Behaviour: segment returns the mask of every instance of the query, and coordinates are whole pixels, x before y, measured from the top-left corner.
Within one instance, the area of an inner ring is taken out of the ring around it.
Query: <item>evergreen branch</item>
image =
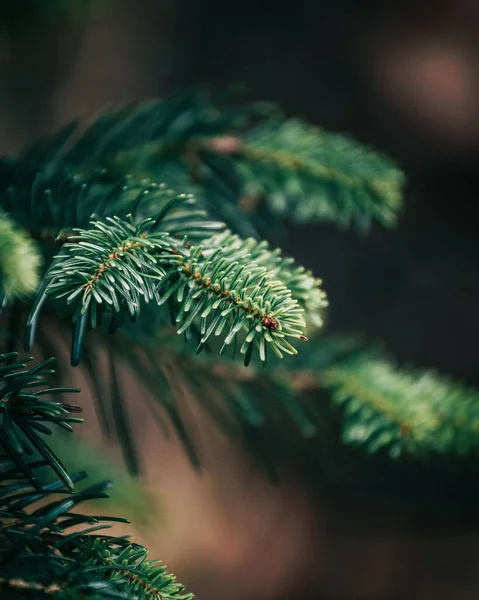
[[[159,229],[166,228],[173,235],[188,235],[191,240],[198,240],[223,228],[222,224],[209,219],[207,213],[196,205],[192,195],[177,194],[164,185],[147,179],[137,180],[129,174],[111,178],[103,168],[84,172],[67,170],[53,162],[48,162],[48,153],[43,162],[35,163],[29,157],[30,149],[17,159],[7,158],[0,159],[0,208],[27,230],[33,238],[46,245],[46,250],[49,260],[53,241],[64,243],[71,234],[71,229],[88,226],[92,216],[100,218],[122,214],[132,214],[141,219],[155,213],[162,213]]]
[[[47,274],[46,295],[58,300],[63,299],[77,324],[73,362],[77,364],[86,322],[93,328],[99,326],[106,312],[113,316],[109,326],[116,326],[119,317],[126,312],[133,319],[139,315],[142,303],[154,302],[160,306],[173,297],[181,307],[176,315],[178,333],[189,332],[199,321],[200,335],[199,352],[213,335],[218,336],[224,333],[223,353],[240,332],[245,332],[241,350],[247,364],[251,357],[254,344],[258,346],[261,359],[265,363],[267,344],[281,358],[283,353],[296,354],[296,350],[285,338],[304,338],[303,310],[281,279],[298,277],[287,270],[276,269],[272,276],[268,271],[268,257],[272,257],[272,265],[277,267],[277,254],[271,253],[263,244],[258,251],[253,240],[241,242],[236,238],[225,239],[222,247],[212,248],[182,244],[164,232],[155,232],[157,221],[150,219],[137,225],[114,217],[104,222],[94,222],[91,230],[77,230],[75,243],[64,244],[64,253]],[[251,252],[259,257],[260,264],[251,259]],[[35,327],[33,316],[29,321],[29,327]],[[38,311],[36,306],[33,313],[38,319]]]
[[[273,119],[255,128],[240,140],[233,154],[237,156],[239,172],[244,182],[243,194],[247,197],[265,196],[273,214],[289,216],[300,222],[322,221],[326,220],[346,224],[354,221],[364,228],[372,218],[389,227],[395,223],[401,203],[401,190],[404,178],[402,173],[392,162],[345,136],[326,132],[295,119],[280,121]],[[217,149],[217,143],[211,146]]]
[[[199,188],[203,188],[208,209],[219,214],[233,228],[244,210],[251,213],[251,202],[257,203],[264,196],[273,215],[288,216],[298,221],[325,220],[347,224],[353,221],[365,228],[373,218],[388,226],[395,223],[400,208],[404,175],[393,162],[346,136],[324,132],[297,119],[284,119],[278,107],[259,104],[242,105],[237,108],[225,107],[224,95],[193,92],[148,105],[126,108],[127,118],[119,110],[113,130],[119,132],[112,135],[101,156],[100,162],[132,171],[139,171],[162,180],[171,168],[178,169],[181,159],[190,163],[190,173],[193,179],[200,178]],[[145,110],[148,115],[145,126],[128,135],[130,151],[125,146],[129,119],[141,118]],[[204,153],[203,148],[219,156],[230,157],[230,161],[216,161],[213,172],[208,171],[211,157]],[[92,147],[99,136],[93,124],[88,144]],[[219,197],[215,193],[215,187],[222,178],[225,184]],[[232,193],[232,201],[224,206],[228,186]],[[159,119],[160,127],[154,125]]]
[[[0,306],[14,298],[20,298],[33,293],[38,287],[40,280],[41,257],[34,241],[24,232],[20,229],[5,215],[0,212]]]
[[[32,512],[26,512],[26,508],[34,505],[40,500],[63,491],[55,484],[48,485],[41,496],[25,491],[19,503],[18,494],[10,493],[0,500],[0,505],[13,516],[1,529],[2,547],[0,551],[0,589],[2,595],[10,593],[37,594],[39,598],[49,597],[61,599],[90,597],[99,598],[129,598],[141,600],[155,598],[186,600],[192,598],[160,562],[146,560],[148,551],[138,544],[129,543],[126,539],[100,535],[92,533],[110,526],[108,522],[127,522],[122,518],[79,515],[70,511],[73,507],[83,502],[107,497],[104,492],[110,485],[106,483],[92,486],[81,492],[66,495],[65,499],[53,501]],[[67,530],[80,525],[84,528],[71,533]]]
[[[197,397],[217,421],[237,426],[250,443],[256,437],[253,430],[267,419],[277,423],[287,416],[307,438],[317,433],[316,408],[306,405],[298,393],[306,387],[332,389],[333,403],[343,403],[345,416],[360,414],[361,431],[351,418],[347,423],[371,450],[377,430],[386,426],[404,436],[404,424],[394,421],[395,385],[379,382],[386,398],[371,408],[369,395],[358,385],[352,390],[355,356],[314,363],[313,352],[287,370],[279,368],[263,379],[255,368],[248,378],[225,359],[205,357],[180,362],[172,340],[164,343],[166,317],[157,308],[166,303],[178,332],[198,339],[197,353],[222,341],[221,355],[238,342],[246,364],[257,357],[266,364],[268,347],[279,357],[297,353],[290,340],[306,338],[304,312],[313,325],[320,326],[325,297],[313,275],[254,238],[258,221],[275,215],[365,223],[371,218],[390,224],[397,214],[402,176],[393,165],[345,138],[326,135],[297,121],[273,120],[270,111],[257,106],[226,108],[221,96],[194,93],[106,112],[81,134],[75,123],[27,148],[18,159],[0,158],[0,210],[25,229],[44,254],[48,267],[27,322],[27,342],[32,345],[42,305],[47,302],[73,319],[72,364],[78,364],[87,329],[99,328],[108,317],[110,333],[121,326],[118,344],[109,344],[112,411],[101,412],[107,426],[113,411],[117,433],[134,469],[134,446],[115,362],[120,351],[142,380],[156,391],[193,459],[196,451],[180,412],[185,396]],[[105,498],[108,482],[73,492],[73,487],[85,474],[71,475],[44,438],[54,424],[71,431],[78,409],[62,402],[44,402],[42,395],[71,391],[66,388],[51,388],[44,378],[50,370],[48,361],[28,370],[10,354],[2,356],[0,402],[0,593],[8,598],[21,593],[17,587],[19,575],[27,596],[64,598],[105,597],[171,600],[190,598],[160,564],[147,560],[146,549],[122,539],[98,534],[97,530],[116,517],[85,516],[75,510],[80,501]],[[228,231],[214,236],[224,225],[210,220],[200,206],[206,206],[212,215],[223,215],[232,228],[252,231],[252,239],[242,239]],[[51,484],[39,480],[37,470],[46,466],[57,476]],[[159,182],[184,181],[183,194],[177,195]],[[259,220],[245,216],[249,201],[258,202]],[[205,377],[214,372],[223,384],[217,391]],[[93,354],[87,364],[99,391],[102,383],[92,368]],[[415,444],[403,451],[425,450],[415,438]],[[191,192],[200,192],[200,205],[194,203]],[[389,445],[382,429],[380,447]],[[414,425],[421,440],[419,417]],[[371,414],[379,425],[371,430]]]
[[[81,132],[78,122],[72,122],[53,135],[45,137],[35,142],[24,151],[23,156],[26,161],[35,164],[51,163],[56,168],[72,169],[76,171],[109,167],[122,173],[137,173],[143,171],[153,158],[163,155],[173,156],[179,151],[183,153],[187,144],[229,132],[239,133],[259,119],[271,116],[277,112],[277,107],[266,103],[252,103],[240,106],[226,106],[227,102],[235,92],[231,87],[215,92],[197,87],[168,97],[145,102],[135,102],[120,108],[112,107],[94,118],[87,128]]]
[[[114,196],[125,186],[145,186],[145,181],[162,182],[176,189],[195,194],[202,206],[242,236],[272,235],[272,222],[278,215],[301,221],[326,220],[347,224],[352,221],[366,227],[372,218],[388,226],[395,222],[400,206],[403,175],[393,163],[346,137],[330,134],[296,120],[285,120],[277,107],[258,103],[236,106],[227,105],[230,94],[193,90],[164,99],[109,110],[97,117],[85,131],[79,132],[78,123],[71,123],[52,136],[39,140],[26,149],[18,159],[3,159],[0,163],[0,205],[8,211],[23,204],[18,219],[29,231],[33,223],[41,223],[50,209],[63,227],[86,227],[91,215],[106,216],[129,213],[113,196],[103,212],[98,211],[107,190]],[[68,198],[66,212],[57,195]],[[31,204],[42,214],[29,215]],[[9,196],[2,200],[1,189]]]
[[[30,369],[25,369],[30,359],[12,362],[17,357],[16,353],[0,354],[0,373],[3,385],[0,391],[0,414],[4,423],[0,426],[0,446],[4,455],[13,460],[16,466],[33,487],[41,489],[38,479],[24,457],[37,453],[42,457],[68,488],[73,485],[63,465],[42,439],[41,434],[51,434],[51,430],[44,423],[50,423],[71,431],[71,424],[82,421],[76,417],[72,417],[69,413],[77,413],[80,409],[65,403],[42,400],[43,395],[79,391],[72,388],[48,388],[48,382],[44,377],[51,374],[51,359],[38,364]]]
[[[323,323],[321,315],[322,310],[328,305],[325,293],[321,288],[322,280],[314,277],[313,273],[302,266],[295,265],[294,259],[283,256],[280,249],[270,250],[267,241],[258,242],[251,238],[244,241],[227,231],[208,238],[204,243],[205,248],[223,248],[234,253],[236,260],[242,260],[246,258],[268,269],[267,275],[270,280],[279,279],[291,290],[293,296],[305,312],[305,317],[315,327],[321,327]]]
[[[64,253],[58,256],[58,262],[52,266],[47,275],[47,293],[56,299],[65,298],[66,304],[72,308],[75,320],[89,313],[91,328],[99,327],[104,312],[112,312],[117,315],[127,311],[131,317],[136,317],[140,310],[140,297],[148,302],[154,299],[159,304],[160,298],[157,289],[158,281],[166,275],[166,270],[160,265],[159,256],[163,253],[179,252],[181,244],[165,232],[154,232],[155,222],[151,219],[143,221],[138,225],[116,218],[107,218],[106,222],[93,221],[91,230],[75,229],[75,242],[67,242],[63,247]]]
[[[251,127],[251,120],[245,119],[243,127],[239,128],[225,120],[223,126],[203,134],[199,128],[169,141],[155,139],[126,153],[120,153],[113,161],[117,168],[136,170],[160,180],[168,180],[173,170],[176,179],[182,180],[184,189],[193,188],[212,214],[216,214],[232,228],[246,226],[244,215],[256,223],[264,236],[270,234],[272,216],[285,216],[299,222],[328,221],[348,225],[353,222],[365,229],[373,219],[387,226],[394,225],[401,207],[402,191],[405,176],[393,162],[348,137],[325,132],[296,119],[287,120],[280,116],[266,113],[258,125]],[[261,223],[257,213],[262,211],[265,198],[270,217]],[[248,114],[248,107],[244,106],[239,108]]]
[[[245,355],[245,364],[249,363],[254,343],[258,343],[261,360],[266,363],[266,343],[281,359],[284,353],[296,355],[296,351],[285,338],[289,337],[305,339],[302,333],[305,325],[300,306],[284,283],[279,279],[270,278],[266,267],[251,260],[248,252],[243,253],[243,245],[237,249],[228,243],[205,255],[202,247],[192,247],[188,257],[175,256],[179,277],[172,287],[163,295],[162,302],[167,299],[166,294],[175,292],[177,301],[183,304],[176,319],[180,333],[188,329],[196,316],[200,316],[200,343],[198,349],[202,349],[212,335],[220,335],[228,321],[223,318],[229,316],[231,325],[225,338],[221,353],[225,351],[242,329],[246,334],[240,352]],[[160,289],[164,287],[163,280],[160,284]],[[249,245],[248,239],[243,244]]]
[[[191,600],[193,595],[185,592],[185,587],[176,582],[176,577],[167,572],[165,567],[160,561],[152,560],[147,560],[148,551],[137,545],[132,545],[122,548],[120,553],[108,540],[94,541],[93,546],[98,554],[98,563],[110,566],[112,570],[111,581],[120,583],[122,591],[126,591],[136,598],[147,598],[153,600]],[[86,545],[87,550],[86,559],[90,553]]]
[[[16,354],[0,355],[0,379],[3,386],[0,391],[0,445],[2,452],[0,463],[0,593],[2,598],[30,597],[38,599],[48,597],[64,600],[75,598],[116,598],[178,600],[191,600],[190,596],[161,563],[147,560],[147,551],[141,546],[129,543],[125,538],[98,535],[98,530],[108,527],[111,522],[128,522],[123,518],[81,514],[74,511],[80,503],[108,497],[105,492],[111,485],[107,482],[91,486],[79,491],[73,491],[73,485],[85,478],[84,472],[70,476],[41,436],[52,432],[44,425],[67,425],[78,420],[67,416],[78,409],[64,403],[44,401],[41,396],[75,390],[48,387],[44,377],[51,374],[51,360],[45,361],[29,369],[25,368],[30,359],[15,360]],[[46,484],[37,469],[49,467],[60,477]],[[25,456],[33,457],[40,454],[40,460],[25,461]]]
[[[305,352],[286,364],[273,364],[265,373],[253,366],[246,370],[241,368],[231,359],[206,353],[200,357],[193,357],[182,346],[168,342],[168,350],[160,350],[162,337],[157,333],[157,345],[143,338],[141,343],[149,359],[141,358],[133,351],[131,342],[123,333],[116,339],[116,346],[121,355],[152,389],[163,390],[158,402],[165,402],[170,395],[179,406],[188,399],[198,403],[220,428],[232,435],[241,435],[241,422],[254,429],[267,422],[274,428],[287,417],[295,423],[301,435],[311,437],[329,419],[331,428],[337,425],[337,407],[341,408],[340,426],[343,442],[373,454],[387,451],[393,460],[404,456],[417,461],[445,457],[475,456],[479,451],[479,392],[428,371],[400,368],[387,356],[379,352],[366,349],[364,342],[353,338],[328,336],[315,339]],[[175,389],[174,381],[181,381],[181,389]],[[219,383],[211,387],[211,376]],[[163,375],[166,368],[170,376]]]
[[[273,113],[277,109],[258,102],[239,107],[226,107],[224,103],[231,90],[214,93],[199,88],[161,100],[132,104],[123,108],[107,110],[95,119],[82,133],[77,122],[70,123],[55,134],[38,140],[25,150],[18,159],[7,158],[0,161],[0,207],[2,203],[1,192],[2,186],[12,196],[8,210],[19,205],[19,196],[26,195],[26,206],[22,208],[27,228],[42,221],[43,214],[31,219],[28,214],[30,199],[40,200],[46,190],[45,201],[35,208],[44,210],[50,205],[54,208],[59,205],[57,194],[60,186],[62,195],[68,197],[68,205],[75,207],[74,198],[83,190],[82,185],[96,180],[92,190],[88,190],[91,200],[82,197],[73,218],[61,203],[56,220],[62,221],[62,227],[85,227],[92,214],[107,216],[128,212],[123,206],[119,211],[114,197],[108,202],[114,209],[102,214],[95,208],[102,198],[92,199],[92,192],[103,193],[106,186],[117,185],[120,190],[124,184],[144,186],[146,181],[159,182],[183,192],[194,193],[211,214],[235,227],[242,235],[254,235],[256,231],[240,208],[235,206],[236,197],[227,203],[224,188],[218,189],[219,179],[202,168],[196,152],[197,146],[210,137],[222,135],[226,131],[239,132],[257,120]],[[125,181],[127,172],[130,178]]]
[[[459,456],[479,453],[479,392],[428,371],[398,368],[394,363],[377,353],[358,354],[326,371],[321,378],[324,386],[330,389],[333,402],[343,409],[343,438],[346,443],[364,447],[369,453],[386,449],[392,458],[396,458],[404,454],[420,458],[440,455]]]
[[[10,158],[0,158],[0,207],[26,229],[32,236],[40,241],[53,241],[62,229],[81,225],[87,222],[93,212],[103,204],[99,201],[106,196],[112,202],[122,193],[125,182],[111,193],[111,199],[105,192],[111,191],[102,185],[101,173],[95,173],[88,179],[65,171],[52,168],[46,160],[37,164],[22,156],[18,159]]]

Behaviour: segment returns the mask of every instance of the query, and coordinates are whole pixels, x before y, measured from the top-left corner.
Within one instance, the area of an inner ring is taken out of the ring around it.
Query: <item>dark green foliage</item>
[[[46,394],[57,394],[74,390],[58,388],[48,388],[45,376],[50,375],[54,372],[50,367],[53,359],[41,363],[30,369],[24,369],[31,359],[15,362],[16,354],[2,354],[0,359],[3,364],[0,368],[0,374],[4,385],[0,392],[2,403],[0,407],[3,423],[0,427],[0,444],[5,455],[13,461],[19,471],[37,491],[42,489],[34,473],[25,457],[38,452],[43,460],[47,461],[66,487],[72,489],[73,485],[63,465],[52,453],[43,440],[42,434],[51,434],[51,430],[45,423],[53,424],[71,431],[71,423],[79,422],[79,419],[69,415],[80,410],[73,406],[58,402],[46,402],[41,398]]]
[[[355,355],[348,361],[330,368],[322,378],[325,386],[332,391],[332,401],[342,408],[344,415],[343,438],[346,443],[364,447],[370,454],[386,449],[391,457],[396,458],[402,455],[419,458],[429,458],[440,455],[452,457],[471,455],[477,456],[479,452],[479,392],[451,381],[432,372],[399,368],[387,357],[378,353],[364,352]]]
[[[231,94],[194,90],[163,100],[130,106],[100,115],[83,133],[78,133],[78,123],[72,123],[54,135],[32,144],[19,159],[7,161],[0,167],[0,188],[12,196],[7,209],[31,199],[37,211],[48,211],[48,207],[57,204],[51,194],[59,193],[69,198],[70,212],[79,206],[79,195],[88,192],[88,199],[81,198],[78,217],[73,225],[84,227],[97,205],[104,202],[95,195],[104,193],[106,184],[122,187],[127,172],[137,185],[161,182],[183,193],[195,193],[200,203],[214,216],[242,235],[269,235],[276,226],[272,221],[279,216],[302,220],[325,220],[343,223],[356,222],[363,227],[372,219],[392,225],[398,215],[403,175],[391,162],[347,138],[323,132],[293,120],[285,120],[278,107],[266,104],[230,105]],[[107,215],[116,214],[117,199],[108,199]],[[68,211],[63,215],[57,215],[63,222],[72,220],[75,215]]]
[[[321,311],[326,301],[315,277],[276,251],[272,252],[265,242],[259,243],[252,239],[243,241],[229,232],[209,238],[203,246],[188,246],[158,229],[166,226],[168,222],[158,219],[141,222],[138,226],[114,218],[104,223],[97,222],[92,230],[77,232],[78,237],[64,246],[65,252],[47,274],[45,291],[35,305],[27,322],[27,338],[30,346],[39,316],[40,304],[49,296],[66,303],[76,322],[72,347],[72,363],[78,364],[87,326],[96,329],[104,316],[108,316],[108,331],[115,331],[127,315],[135,321],[131,328],[120,327],[130,340],[124,345],[120,358],[131,364],[138,364],[138,351],[150,344],[157,345],[161,336],[165,334],[167,313],[162,317],[157,307],[167,302],[179,333],[197,337],[197,352],[221,337],[224,343],[218,350],[223,353],[241,337],[239,349],[246,363],[250,362],[255,345],[262,361],[266,362],[268,346],[278,356],[297,353],[286,338],[303,338],[304,323],[301,311],[306,310],[307,319],[316,327],[321,325]],[[163,402],[193,457],[195,453],[189,442],[177,410],[167,403],[164,392],[165,385],[152,375],[143,380],[154,383],[154,389]],[[133,449],[127,427],[123,426],[119,432],[128,462],[136,470]],[[101,418],[107,431],[113,427],[104,413],[105,394],[95,385]],[[97,378],[88,350],[87,366],[94,382]],[[119,419],[121,412],[117,401],[112,411]],[[143,338],[142,323],[146,326],[147,340]],[[116,341],[111,352],[119,354]]]
[[[292,258],[285,257],[279,249],[271,251],[267,242],[263,241],[259,243],[252,239],[242,240],[236,235],[232,235],[228,230],[208,239],[205,243],[205,249],[209,250],[219,248],[230,251],[234,251],[235,260],[249,260],[268,269],[268,279],[278,279],[284,282],[285,286],[291,290],[292,295],[298,302],[305,313],[305,319],[315,327],[321,327],[323,323],[321,313],[327,305],[326,295],[321,288],[322,281],[316,277],[311,271],[307,271],[304,267],[296,265]]]
[[[209,241],[205,247],[181,243],[170,234],[157,230],[170,203],[158,217],[135,224],[115,218],[94,222],[92,230],[73,230],[71,242],[64,245],[63,253],[56,258],[46,277],[47,283],[28,320],[27,337],[31,345],[41,303],[50,295],[56,300],[63,299],[73,313],[76,329],[72,357],[73,364],[78,364],[86,326],[93,329],[99,326],[105,313],[111,314],[110,329],[116,329],[119,320],[126,312],[132,320],[138,318],[143,303],[155,302],[159,307],[173,297],[180,308],[174,312],[179,333],[188,333],[197,324],[201,335],[198,351],[206,344],[212,335],[224,337],[223,352],[243,331],[244,340],[240,350],[248,363],[254,346],[258,346],[262,362],[266,362],[266,346],[270,347],[281,358],[283,353],[296,354],[287,337],[303,338],[305,324],[300,305],[295,297],[295,289],[305,306],[315,305],[311,315],[319,320],[317,312],[323,305],[323,296],[316,288],[317,282],[301,269],[289,270],[289,261],[285,260],[280,268],[271,269],[279,255],[268,250],[267,246],[251,240],[241,241],[235,235]],[[294,289],[287,288],[291,282]],[[314,298],[309,301],[310,292]]]
[[[403,182],[403,174],[393,163],[342,135],[332,134],[295,119],[281,121],[272,120],[254,129],[246,135],[238,151],[239,158],[238,167],[241,178],[245,181],[243,194],[250,199],[265,196],[272,214],[284,215],[300,222],[331,221],[347,226],[355,222],[363,229],[368,229],[370,221],[374,219],[387,226],[394,225],[401,205],[401,190]]]
[[[121,380],[121,369],[127,366],[152,393],[152,413],[164,427],[160,406],[182,441],[194,465],[200,462],[187,420],[183,416],[184,403],[194,397],[224,431],[242,438],[249,451],[268,461],[259,427],[267,423],[282,432],[293,428],[309,439],[340,423],[344,443],[364,449],[363,454],[421,462],[477,455],[477,393],[434,375],[398,368],[386,357],[353,340],[318,337],[326,302],[318,277],[257,238],[277,239],[288,221],[326,221],[365,228],[373,221],[393,226],[399,212],[403,175],[392,162],[344,136],[333,135],[282,115],[277,107],[262,104],[234,105],[228,95],[195,90],[166,99],[107,111],[82,132],[74,122],[50,137],[35,142],[17,158],[0,158],[0,276],[7,348],[15,348],[26,311],[26,345],[30,350],[35,340],[45,356],[55,352],[64,330],[73,327],[71,363],[82,365],[89,379],[104,434],[120,442],[128,468],[135,474],[141,469]],[[95,534],[104,517],[88,517],[72,511],[79,501],[104,497],[105,484],[72,491],[83,475],[71,476],[44,439],[53,424],[70,431],[77,409],[60,398],[68,388],[50,388],[44,376],[52,374],[48,360],[30,369],[12,353],[3,355],[0,400],[0,503],[0,589],[2,597],[119,598],[189,598],[162,565],[146,560],[146,550],[124,539]],[[37,474],[46,467],[56,478],[47,485]],[[297,352],[291,341],[307,341],[306,334],[313,338]],[[251,367],[243,369],[234,358],[237,351]],[[58,402],[44,400],[48,394],[58,394]],[[176,332],[193,342],[183,345]],[[27,293],[37,292],[31,303]]]
[[[87,487],[79,492],[73,492],[73,484],[85,479],[84,472],[70,476],[44,439],[51,433],[50,424],[71,430],[71,423],[81,420],[69,415],[81,410],[72,405],[52,400],[49,396],[76,390],[49,387],[45,377],[53,374],[51,359],[26,369],[29,359],[18,360],[17,355],[1,354],[0,359],[0,413],[2,420],[0,427],[0,593],[2,598],[105,598],[152,599],[157,598],[185,600],[191,598],[159,562],[147,560],[147,549],[123,539],[95,533],[109,527],[108,522],[128,522],[121,518],[80,514],[76,509],[80,503],[107,497],[108,482]],[[58,478],[46,483],[40,480],[39,471],[47,468]]]
[[[82,133],[74,122],[53,136],[34,143],[17,159],[4,158],[0,164],[0,205],[39,241],[49,268],[27,322],[27,346],[31,346],[44,301],[50,314],[53,307],[62,314],[70,312],[75,323],[71,358],[76,365],[88,328],[121,332],[123,350],[120,357],[113,344],[111,351],[117,359],[150,371],[137,356],[147,347],[153,354],[160,340],[170,336],[170,318],[178,331],[196,342],[190,347],[225,352],[241,336],[238,349],[249,363],[255,344],[264,362],[267,347],[280,354],[296,352],[286,338],[304,336],[302,320],[306,319],[309,334],[321,325],[325,298],[315,277],[263,243],[235,236],[207,214],[225,219],[234,230],[255,236],[276,223],[275,214],[306,220],[323,219],[365,225],[372,219],[391,225],[399,212],[402,174],[391,162],[343,136],[332,135],[293,119],[285,119],[275,106],[262,104],[236,105],[229,103],[230,94],[195,90],[161,100],[108,111],[93,121]],[[164,405],[182,437],[188,439],[177,407]],[[100,390],[90,349],[85,356],[87,370],[96,389]],[[158,392],[170,384],[151,374],[146,378]],[[119,412],[109,409],[102,417],[106,431],[115,429],[106,414]],[[259,408],[251,392],[248,401],[257,415]],[[101,413],[105,399],[96,394]],[[55,237],[62,247],[59,254],[54,245]],[[186,194],[169,191],[171,186]],[[157,310],[164,303],[168,310]],[[321,347],[321,338],[313,346]]]
[[[48,269],[27,322],[27,346],[31,346],[44,302],[48,313],[71,314],[74,322],[72,361],[77,364],[87,331],[99,327],[100,333],[119,329],[121,342],[111,345],[112,356],[149,373],[145,378],[157,392],[170,386],[148,366],[150,357],[138,359],[146,348],[151,356],[162,340],[170,338],[170,319],[177,330],[196,342],[189,347],[224,353],[230,346],[244,354],[246,364],[254,358],[254,346],[265,363],[267,347],[279,354],[296,352],[286,338],[304,337],[304,318],[310,333],[321,324],[325,298],[316,278],[261,242],[236,236],[236,232],[249,232],[255,237],[268,224],[275,225],[275,213],[301,220],[323,219],[365,225],[372,219],[391,225],[399,212],[402,174],[391,162],[343,136],[328,134],[294,119],[284,119],[277,107],[263,104],[231,105],[229,92],[216,94],[196,89],[162,100],[108,111],[81,133],[74,122],[49,138],[34,143],[17,159],[3,158],[0,164],[0,206],[38,240]],[[107,416],[120,410],[106,410],[90,349],[85,355],[85,365],[96,390],[97,401],[106,432],[117,429]],[[359,443],[358,435],[363,413],[347,409],[352,425],[346,438]],[[163,403],[183,439],[188,439],[177,405]],[[254,421],[261,412],[253,393],[247,393],[252,408],[247,419]],[[315,338],[314,347],[298,360],[303,364],[323,342]],[[370,361],[359,357],[358,368],[366,378]],[[207,214],[223,218],[233,229],[233,234],[220,223]],[[123,427],[124,446],[132,448],[127,427]],[[172,185],[185,194],[169,191]],[[357,398],[344,406],[356,406]],[[164,303],[168,310],[157,310]]]
[[[26,158],[19,160],[4,158],[0,160],[0,206],[11,216],[29,230],[32,236],[45,244],[64,241],[73,228],[87,227],[92,217],[103,217],[132,214],[139,218],[149,216],[154,213],[163,227],[173,234],[180,235],[186,234],[193,239],[200,239],[208,233],[222,228],[221,224],[208,218],[205,212],[197,207],[193,210],[191,197],[184,194],[178,195],[162,184],[150,181],[138,182],[128,174],[117,178],[109,177],[103,169],[86,173],[69,171],[51,164],[31,162]]]

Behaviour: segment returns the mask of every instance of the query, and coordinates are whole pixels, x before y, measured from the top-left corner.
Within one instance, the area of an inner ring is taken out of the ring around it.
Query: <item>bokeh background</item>
[[[404,213],[397,229],[389,232],[374,226],[367,238],[329,226],[306,226],[290,230],[290,253],[322,277],[331,302],[330,332],[358,331],[381,341],[402,361],[439,370],[471,384],[479,384],[479,238],[476,215],[479,187],[479,3],[475,0],[300,0],[290,3],[244,0],[239,3],[205,0],[76,0],[78,10],[26,20],[4,0],[0,9],[0,152],[14,152],[38,135],[50,132],[72,118],[93,116],[107,105],[167,94],[179,88],[205,82],[220,86],[232,82],[244,83],[251,99],[277,101],[289,112],[333,130],[347,132],[393,156],[408,175]],[[445,513],[439,524],[426,531],[414,525],[414,496],[406,507],[370,491],[361,510],[354,510],[341,498],[325,501],[319,484],[303,464],[312,447],[305,447],[301,455],[285,458],[281,486],[272,486],[260,471],[195,412],[206,464],[202,476],[192,471],[177,441],[167,439],[150,423],[138,400],[134,415],[141,437],[145,466],[145,484],[159,504],[161,516],[145,530],[137,532],[202,600],[299,598],[404,599],[477,599],[479,592],[479,537],[473,523],[450,527],[450,515]],[[93,416],[87,412],[89,439],[100,443]]]

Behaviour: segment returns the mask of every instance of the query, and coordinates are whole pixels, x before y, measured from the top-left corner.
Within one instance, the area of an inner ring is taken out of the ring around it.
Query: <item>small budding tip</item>
[[[300,339],[304,341],[308,341],[308,338],[306,336],[302,335],[300,335],[299,338]]]
[[[263,325],[268,329],[274,331],[278,329],[279,325],[277,319],[273,317],[267,316],[263,316],[262,321]]]

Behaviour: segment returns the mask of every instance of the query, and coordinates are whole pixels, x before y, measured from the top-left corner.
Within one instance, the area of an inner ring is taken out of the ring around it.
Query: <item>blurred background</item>
[[[293,4],[251,0],[234,3],[212,0],[77,0],[73,12],[60,10],[39,18],[35,1],[4,2],[0,8],[0,152],[15,152],[33,138],[52,131],[72,118],[93,116],[106,106],[165,94],[203,81],[219,86],[232,82],[245,83],[250,99],[280,102],[288,113],[302,116],[322,127],[351,134],[396,158],[408,175],[404,212],[397,230],[388,231],[375,226],[367,238],[329,226],[303,226],[291,230],[289,252],[322,277],[330,300],[330,332],[358,331],[381,341],[402,361],[439,370],[471,384],[479,384],[479,313],[479,237],[475,210],[479,189],[479,3],[475,0],[337,0],[333,2],[299,0]],[[143,414],[140,401],[134,415],[144,441],[145,483],[160,506],[158,522],[138,533],[201,600],[301,598],[408,599],[477,598],[479,593],[479,536],[473,526],[448,527],[449,515],[443,515],[442,525],[426,532],[411,525],[414,497],[407,508],[370,494],[360,512],[353,514],[344,499],[325,502],[320,486],[303,463],[311,448],[306,446],[301,456],[285,457],[281,485],[275,486],[209,423],[197,414],[205,462],[204,474],[193,473],[177,441],[165,439]],[[86,433],[97,442],[98,432],[92,425]]]

